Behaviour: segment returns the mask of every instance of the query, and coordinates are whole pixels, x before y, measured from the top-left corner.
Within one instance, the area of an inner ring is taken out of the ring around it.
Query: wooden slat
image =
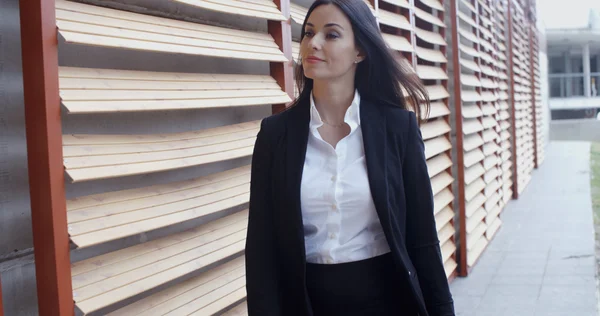
[[[387,33],[382,33],[382,35],[384,39],[390,48],[395,49],[393,50],[408,52],[413,52],[413,47],[406,38],[401,36],[389,34]]]
[[[446,275],[447,279],[448,278],[455,272],[458,265],[454,259],[450,258],[444,264],[444,268]]]
[[[453,201],[454,197],[451,191],[447,188],[440,192],[434,196],[434,214],[436,214],[440,212],[445,207]]]
[[[62,103],[69,113],[101,113],[191,109],[248,106],[290,102],[291,100],[271,76],[205,74],[167,73],[102,69],[60,67],[60,94]]]
[[[479,79],[475,76],[466,74],[461,74],[460,79],[461,80],[461,84],[468,86],[472,86],[477,87],[481,86],[482,84]]]
[[[469,252],[468,250],[467,264],[468,266],[472,266],[480,256],[481,255],[488,244],[488,242],[486,238],[481,238],[473,248]]]
[[[462,66],[468,69],[476,72],[480,72],[481,70],[479,66],[474,62],[470,60],[461,58],[460,61],[461,66]]]
[[[430,118],[432,119],[435,118],[449,115],[450,113],[448,106],[442,102],[431,102],[430,107],[429,119]]]
[[[441,211],[435,215],[436,229],[438,232],[446,226],[454,217],[454,213],[452,209],[448,206]]]
[[[447,74],[442,68],[434,66],[417,65],[416,70],[417,73],[421,80],[448,80],[448,76]]]
[[[174,0],[179,2],[199,7],[205,9],[232,14],[254,17],[270,20],[281,21],[285,21],[286,19],[278,9],[274,2],[270,0],[254,0],[250,1],[236,0]]]
[[[452,162],[450,158],[446,155],[439,155],[431,159],[427,160],[427,165],[430,178],[435,176],[436,175],[452,166]]]
[[[479,107],[480,106],[474,105],[463,105],[462,110],[462,114],[464,118],[477,118],[483,116],[483,113]]]
[[[442,245],[441,250],[442,254],[442,258],[443,262],[445,262],[449,259],[450,259],[457,249],[455,243],[450,240],[448,240]]]
[[[445,137],[442,136],[425,141],[425,155],[427,159],[428,159],[434,156],[450,149],[451,149],[451,144],[449,140]]]
[[[151,136],[147,135],[81,135],[63,136],[65,154],[64,163],[66,171],[73,182],[117,177],[176,169],[239,158],[251,155],[258,127],[259,121],[251,122],[192,132],[169,135],[162,139],[160,135]]]
[[[463,147],[465,151],[470,151],[482,145],[483,144],[483,140],[481,136],[477,134],[472,134],[474,135],[465,136],[464,138]]]
[[[465,191],[465,197],[466,201],[470,201],[479,193],[486,187],[484,180],[480,178],[478,179],[477,179],[472,183],[466,186]]]
[[[422,20],[442,28],[445,28],[446,26],[443,21],[442,21],[437,17],[425,11],[418,8],[419,7],[415,7],[414,6],[413,11],[416,17]]]
[[[448,133],[451,129],[448,123],[444,120],[434,120],[436,121],[426,123],[421,126],[422,138],[425,140],[429,139]]]
[[[383,1],[393,5],[405,8],[411,8],[411,6],[407,0],[381,0]]]
[[[442,227],[438,233],[438,237],[440,241],[445,241],[450,239],[455,233],[456,232],[454,227],[451,225],[446,224],[443,228]]]
[[[481,164],[479,163],[476,164],[465,169],[465,172],[464,179],[466,186],[482,176],[485,172],[485,170]]]
[[[469,167],[478,162],[482,161],[485,157],[484,153],[479,149],[474,149],[476,150],[472,150],[467,153],[465,153],[464,157],[465,167]]]
[[[479,208],[479,209],[469,216],[466,222],[466,232],[469,233],[473,232],[486,216],[486,212],[484,208]]]
[[[299,5],[291,1],[290,6],[290,13],[292,20],[298,24],[302,25],[304,24],[304,20],[308,12],[308,8]]]
[[[465,208],[465,213],[467,217],[467,218],[472,216],[485,202],[486,200],[485,196],[481,193],[478,193],[476,196],[469,201],[467,201]]]
[[[461,51],[465,53],[466,54],[470,55],[472,57],[479,57],[479,55],[480,55],[478,51],[468,46],[461,44],[459,46]]]
[[[443,172],[432,178],[431,179],[432,190],[434,195],[438,193],[450,185],[453,181],[454,180],[451,175],[447,172]]]
[[[445,87],[441,85],[436,85],[434,86],[425,86],[429,95],[430,100],[438,100],[442,99],[450,97],[449,96],[449,94]]]
[[[222,314],[220,315],[223,316],[247,316],[248,314],[248,310],[247,303],[248,302],[244,301],[243,302],[237,305],[233,308]]]
[[[477,245],[478,241],[482,238],[485,233],[487,226],[482,220],[476,227],[467,237],[467,248],[468,250],[472,250]]]
[[[470,17],[462,12],[459,11],[458,13],[458,17],[463,21],[467,23],[471,27],[475,29],[479,29],[479,27],[477,23]]]
[[[481,101],[481,96],[477,91],[469,90],[462,90],[461,93],[461,98],[463,102],[474,102]]]
[[[300,43],[298,42],[292,42],[292,54],[293,60],[297,63],[299,62],[300,54]]]
[[[486,232],[486,236],[488,240],[491,240],[495,235],[498,231],[501,226],[502,223],[500,219],[499,218],[495,218],[497,219],[491,223],[488,227],[487,231]]]
[[[444,38],[438,33],[428,31],[415,27],[414,30],[417,37],[424,41],[435,45],[446,46],[446,43]]]
[[[198,276],[175,285],[145,298],[112,313],[108,316],[149,315],[170,315],[168,314],[181,315],[196,312],[207,307],[212,303],[218,303],[219,294],[223,295],[223,289],[227,293],[245,286],[245,273],[244,256],[239,257],[206,272]],[[231,307],[228,305],[223,308]]]
[[[247,211],[243,211],[194,229],[93,258],[73,264],[72,268],[74,295],[77,307],[85,314],[110,306],[208,266],[241,253],[244,249],[247,223]]]
[[[422,59],[428,61],[436,63],[447,63],[447,59],[443,53],[441,51],[437,50],[428,49],[417,46],[416,49],[417,56]]]
[[[249,167],[243,167],[187,181],[132,190],[111,192],[103,194],[83,197],[68,201],[68,222],[71,241],[79,247],[84,248],[129,236],[150,231],[204,216],[217,213],[247,203],[249,195]]]
[[[478,119],[471,119],[467,120],[463,120],[463,133],[466,135],[475,133],[483,130],[483,126],[481,124]]]
[[[433,9],[444,12],[444,8],[440,1],[436,0],[420,0],[420,2],[428,6]]]
[[[466,7],[474,13],[478,14],[479,13],[475,7],[471,4],[469,0],[461,0],[460,3]]]
[[[58,0],[56,4],[57,27],[60,33],[68,43],[72,43],[130,49],[209,56],[216,57],[260,60],[278,62],[288,61],[270,35],[248,32],[162,18],[116,10],[66,1]]]
[[[380,9],[378,15],[380,23],[389,26],[401,29],[412,31],[412,27],[409,21],[402,15],[390,12],[390,11]]]
[[[480,42],[476,35],[475,35],[472,33],[462,29],[460,29],[459,32],[460,35],[467,40],[475,44],[477,44]],[[464,51],[467,53],[470,53],[466,51]],[[469,46],[464,46],[467,47]]]

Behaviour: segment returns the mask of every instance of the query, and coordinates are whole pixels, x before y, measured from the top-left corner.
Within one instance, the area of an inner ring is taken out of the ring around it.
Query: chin
[[[318,72],[320,71],[315,71],[312,69],[304,69],[304,75],[308,78],[314,80],[324,80],[330,77],[324,74]]]

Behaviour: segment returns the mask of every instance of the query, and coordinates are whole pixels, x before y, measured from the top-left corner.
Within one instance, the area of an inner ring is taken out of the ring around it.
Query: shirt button
[[[333,233],[331,233],[329,237],[331,239],[335,239],[336,235]]]
[[[331,181],[335,182],[336,180],[336,176],[332,176],[331,179]]]
[[[336,211],[337,210],[337,206],[334,204],[331,206],[332,210]]]

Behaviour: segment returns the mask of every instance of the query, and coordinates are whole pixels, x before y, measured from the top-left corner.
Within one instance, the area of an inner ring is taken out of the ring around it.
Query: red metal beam
[[[535,70],[534,66],[535,62],[534,54],[537,54],[537,51],[534,47],[534,37],[538,35],[534,33],[535,29],[535,25],[531,24],[529,28],[530,58],[530,70],[531,92],[531,98],[533,122],[534,163],[534,168],[538,169],[538,140],[537,119],[536,93]]]
[[[4,316],[3,308],[2,297],[2,289],[1,278],[0,281],[0,316]]]
[[[69,242],[67,227],[66,206],[62,149],[61,113],[58,86],[58,47],[54,0],[20,0],[20,9],[23,76],[30,194],[37,286],[38,307],[40,315],[74,315],[71,280]]]
[[[451,7],[450,11],[452,32],[452,43],[454,78],[454,103],[455,107],[456,149],[457,157],[456,155],[457,178],[459,217],[459,239],[460,243],[459,273],[460,276],[467,276],[468,272],[467,261],[467,249],[465,197],[464,162],[463,128],[462,125],[463,121],[461,96],[460,75],[460,68],[461,70],[459,55],[460,55],[459,44],[460,40],[458,30],[459,21],[458,16],[459,4],[457,0],[451,0]]]
[[[292,46],[291,27],[290,10],[290,0],[273,0],[274,3],[287,19],[286,21],[268,21],[268,32],[274,39],[280,49],[282,50],[288,61],[283,63],[279,62],[270,62],[270,74],[288,95],[294,100],[294,88],[293,69]],[[276,104],[272,106],[272,113],[278,113],[286,109],[286,104]]]
[[[514,66],[513,39],[514,33],[513,16],[513,5],[512,1],[508,1],[507,9],[508,29],[508,46],[509,56],[510,98],[510,110],[512,145],[512,157],[513,163],[512,167],[513,171],[513,199],[518,199],[519,195],[518,188],[518,167],[517,146],[516,123],[515,100],[515,79]]]

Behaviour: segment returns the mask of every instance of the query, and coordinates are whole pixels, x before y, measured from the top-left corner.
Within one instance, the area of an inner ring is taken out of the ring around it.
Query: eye
[[[328,38],[326,39],[336,39],[340,37],[339,34],[335,33],[328,33],[326,37]]]
[[[310,30],[306,30],[308,31],[305,31],[305,37],[309,37],[310,38],[314,36],[314,32]]]

